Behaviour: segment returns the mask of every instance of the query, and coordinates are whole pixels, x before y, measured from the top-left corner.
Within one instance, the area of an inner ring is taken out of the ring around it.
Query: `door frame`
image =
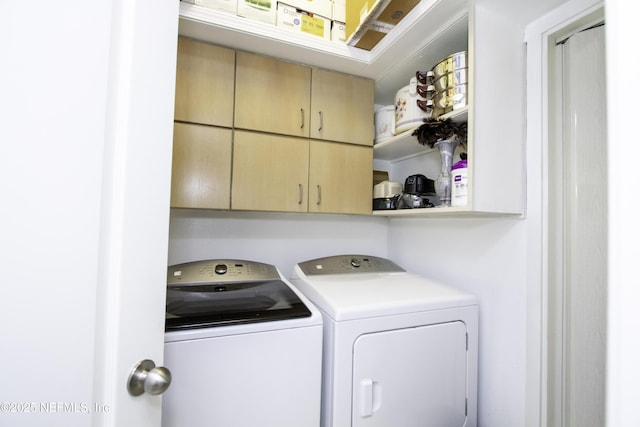
[[[527,341],[525,426],[530,427],[547,426],[549,411],[549,399],[556,399],[550,392],[547,381],[550,375],[549,350],[556,342],[549,333],[550,319],[557,314],[557,306],[550,303],[550,275],[554,273],[550,270],[549,260],[553,253],[550,238],[553,229],[549,206],[553,201],[550,190],[550,175],[553,167],[551,149],[555,143],[559,124],[554,118],[551,106],[555,95],[550,73],[555,65],[554,46],[558,37],[580,27],[604,14],[604,2],[591,0],[572,0],[559,7],[555,11],[528,25],[525,30],[527,83],[526,94],[527,127],[526,131],[527,147],[527,233],[529,237],[527,245],[528,270],[527,275]]]
[[[563,120],[565,99],[564,65],[564,42],[574,35],[604,22],[604,8],[599,10],[573,22],[566,30],[554,33],[555,46],[550,53],[553,59],[549,65],[550,91],[555,95],[549,101],[549,118],[554,125],[550,132],[550,143],[548,147],[548,183],[548,266],[548,342],[547,360],[548,372],[547,416],[548,424],[560,427],[571,421],[567,419],[567,409],[573,413],[580,408],[571,409],[573,401],[572,389],[567,387],[573,377],[570,371],[573,362],[581,360],[579,356],[574,356],[569,341],[580,341],[586,337],[575,331],[574,315],[570,309],[589,300],[587,295],[580,296],[571,288],[567,254],[571,249],[571,238],[567,233],[566,227],[567,222],[566,215],[571,209],[565,189],[578,182],[567,181],[567,172],[571,172],[568,163],[569,159],[566,153],[570,143],[566,137],[566,126],[570,125]],[[606,304],[606,300],[601,303]]]

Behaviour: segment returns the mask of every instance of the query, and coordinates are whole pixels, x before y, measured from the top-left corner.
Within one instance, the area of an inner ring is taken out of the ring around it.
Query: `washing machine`
[[[288,282],[274,265],[243,260],[204,260],[172,266],[168,268],[164,364],[172,371],[172,384],[163,396],[162,427],[256,427],[294,427],[319,426],[321,395],[322,315],[306,297]]]
[[[416,274],[409,273],[388,259],[363,255],[338,255],[301,262],[294,267],[290,281],[308,297],[321,312],[324,320],[322,413],[322,427],[381,427],[400,426],[475,427],[477,423],[478,304],[474,296]]]

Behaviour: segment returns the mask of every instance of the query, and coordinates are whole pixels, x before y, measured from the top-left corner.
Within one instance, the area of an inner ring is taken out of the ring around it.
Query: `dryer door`
[[[466,421],[467,333],[465,324],[460,321],[368,334],[359,337],[354,344],[353,377],[352,427],[386,427],[390,426],[421,427],[428,425],[443,427],[462,427]]]

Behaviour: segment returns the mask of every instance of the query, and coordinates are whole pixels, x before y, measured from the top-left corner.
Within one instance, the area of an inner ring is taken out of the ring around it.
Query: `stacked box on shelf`
[[[346,43],[346,0],[332,0],[332,13],[331,17],[332,21],[332,29],[331,40],[339,42]]]
[[[281,3],[276,0],[180,0],[184,2],[216,10],[233,13],[243,17],[264,22],[308,34],[314,35],[329,40],[346,43],[346,0],[287,0],[286,3]]]
[[[278,2],[277,11],[277,26],[294,30],[306,34],[317,36],[327,40],[331,40],[331,20],[320,15],[305,11],[285,3]]]
[[[419,2],[419,0],[350,0],[346,10],[346,36],[348,45],[367,50],[373,49]]]
[[[288,5],[313,15],[319,15],[325,18],[331,19],[332,15],[332,11],[333,3],[331,0],[287,0],[285,3]]]
[[[277,17],[277,4],[276,0],[237,0],[237,14],[243,17],[276,25]]]
[[[346,43],[346,27],[344,23],[333,20],[332,23],[331,36],[331,40],[342,43]]]
[[[237,10],[238,0],[180,0],[182,1],[200,6],[206,7],[212,9],[224,11],[232,13],[237,15]]]

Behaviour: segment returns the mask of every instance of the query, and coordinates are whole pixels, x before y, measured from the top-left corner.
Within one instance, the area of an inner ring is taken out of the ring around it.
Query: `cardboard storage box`
[[[276,0],[237,0],[237,15],[251,19],[276,25],[276,9],[277,5]]]
[[[282,3],[278,3],[277,10],[277,26],[294,30],[302,33],[309,34],[323,38],[327,40],[331,40],[331,21],[327,18],[304,11],[290,5]]]
[[[382,182],[387,181],[389,180],[389,176],[387,171],[374,170],[373,173],[373,184],[374,186]]]
[[[237,13],[237,8],[238,0],[180,0],[186,3],[190,3],[192,4],[217,10],[226,11],[235,14]]]
[[[315,15],[319,15],[331,19],[333,6],[333,2],[330,0],[287,0],[286,4],[293,7],[309,13]]]
[[[351,0],[347,5],[346,37],[348,45],[367,50],[371,50],[376,45],[406,16],[406,14],[418,4],[420,0]]]

